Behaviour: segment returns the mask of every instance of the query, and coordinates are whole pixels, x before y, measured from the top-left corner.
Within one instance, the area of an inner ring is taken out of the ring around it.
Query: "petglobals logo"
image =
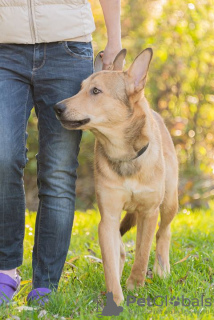
[[[173,296],[171,297],[161,295],[153,297],[147,297],[137,298],[129,294],[126,299],[126,303],[127,307],[133,306],[142,307],[166,307],[171,305],[175,307],[179,306],[186,307],[183,309],[188,310],[185,308],[192,307],[208,307],[212,306],[212,302],[211,298],[207,298],[203,295],[197,298],[196,297],[192,298],[188,298],[183,295],[180,297]],[[98,311],[98,298],[97,301],[97,318],[101,318],[104,316],[117,316],[124,311],[122,306],[117,306],[113,299],[113,293],[109,291],[106,295],[107,300],[106,301],[106,306],[101,310],[103,311]]]
[[[211,298],[205,298],[204,294],[201,297],[197,298],[187,298],[183,295],[180,297],[176,297],[174,296],[169,298],[166,294],[166,296],[158,296],[151,298],[152,297],[142,298],[137,298],[134,296],[128,295],[126,301],[127,306],[133,305],[134,304],[139,306],[140,307],[146,307],[144,306],[153,307],[151,306],[163,307],[171,305],[176,306],[190,307],[191,305],[192,307],[203,306],[209,307],[212,305]]]

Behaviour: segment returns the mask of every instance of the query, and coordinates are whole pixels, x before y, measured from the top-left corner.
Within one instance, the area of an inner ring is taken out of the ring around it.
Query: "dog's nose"
[[[66,108],[65,104],[61,103],[59,103],[55,105],[54,108],[55,111],[58,116],[61,116],[64,111]]]

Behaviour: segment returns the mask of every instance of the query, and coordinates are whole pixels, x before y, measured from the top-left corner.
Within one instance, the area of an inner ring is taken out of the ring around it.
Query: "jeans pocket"
[[[68,41],[64,41],[63,43],[65,51],[70,55],[74,57],[74,58],[88,60],[93,60],[93,50],[91,42],[84,42]]]

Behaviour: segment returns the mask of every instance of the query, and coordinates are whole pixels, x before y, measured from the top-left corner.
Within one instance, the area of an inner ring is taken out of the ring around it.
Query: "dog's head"
[[[124,72],[122,71],[123,61],[125,57],[125,50],[122,50],[117,56],[113,64],[112,70],[108,71],[100,71],[91,75],[90,77],[83,81],[79,93],[72,97],[64,100],[60,102],[54,107],[57,117],[65,128],[70,129],[96,130],[100,131],[111,130],[117,126],[124,125],[122,124],[132,117],[136,107],[136,103],[143,95],[148,70],[152,55],[152,49],[148,48],[138,55],[128,70]]]

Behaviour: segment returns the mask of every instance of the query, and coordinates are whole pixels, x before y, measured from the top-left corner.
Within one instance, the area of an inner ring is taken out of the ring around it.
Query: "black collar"
[[[138,152],[136,156],[137,157],[135,157],[132,159],[130,160],[133,160],[137,158],[143,154],[147,149],[149,145],[149,143],[140,150]]]

